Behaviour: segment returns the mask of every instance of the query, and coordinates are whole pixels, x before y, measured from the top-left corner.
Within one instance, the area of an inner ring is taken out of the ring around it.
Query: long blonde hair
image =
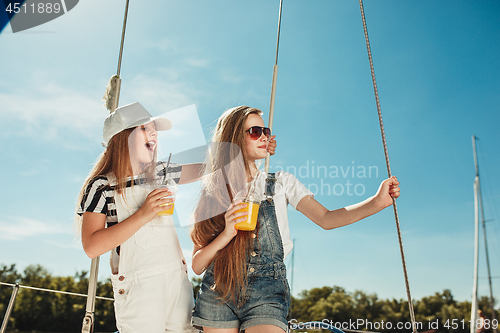
[[[77,202],[77,211],[80,206],[85,195],[88,190],[88,186],[96,177],[105,176],[109,174],[113,174],[116,180],[116,184],[114,190],[125,198],[123,190],[127,184],[127,178],[131,175],[132,171],[129,148],[129,136],[137,127],[123,130],[112,137],[103,153],[98,158],[80,190]],[[156,159],[157,153],[155,148],[154,157],[151,163],[146,164],[142,167],[147,179],[152,179],[156,166]],[[74,229],[78,235],[81,231],[82,219],[78,214],[75,218],[75,224]],[[131,185],[133,186],[133,181]]]
[[[212,143],[230,143],[239,147],[238,152],[231,149],[216,149],[211,160],[213,170],[221,169],[231,161],[240,150],[243,157],[244,170],[242,177],[233,173],[228,174],[230,189],[233,196],[246,185],[247,179],[251,179],[248,156],[245,147],[245,134],[244,123],[250,114],[262,115],[262,111],[246,106],[241,106],[227,110],[219,119],[213,135]],[[222,249],[217,254],[214,259],[215,290],[219,293],[221,299],[225,301],[231,300],[236,304],[238,299],[243,300],[245,295],[246,283],[247,257],[252,248],[251,231],[238,231],[237,235]],[[195,224],[191,232],[191,238],[196,245],[203,247],[211,243],[225,228],[225,220],[224,215],[231,202],[225,193],[226,187],[216,184],[217,180],[213,177],[207,176],[204,182],[199,201],[194,213],[194,221],[202,221]],[[223,213],[204,220],[201,220],[211,211],[216,212],[225,211]]]

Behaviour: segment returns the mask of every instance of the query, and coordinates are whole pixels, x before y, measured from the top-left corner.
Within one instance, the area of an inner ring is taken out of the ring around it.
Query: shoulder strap
[[[275,173],[268,173],[268,175],[266,181],[266,189],[264,194],[266,197],[268,202],[270,202],[275,194],[275,189],[276,177]]]

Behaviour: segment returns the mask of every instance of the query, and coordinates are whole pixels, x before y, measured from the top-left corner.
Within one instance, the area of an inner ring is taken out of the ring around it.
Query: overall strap
[[[264,194],[266,197],[268,202],[271,202],[275,193],[275,189],[276,177],[275,173],[268,173],[268,175],[266,181],[266,189]]]

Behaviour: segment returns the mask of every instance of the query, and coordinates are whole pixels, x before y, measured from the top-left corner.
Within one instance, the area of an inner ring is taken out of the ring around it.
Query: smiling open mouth
[[[147,141],[145,145],[148,150],[153,151],[155,146],[155,141]]]

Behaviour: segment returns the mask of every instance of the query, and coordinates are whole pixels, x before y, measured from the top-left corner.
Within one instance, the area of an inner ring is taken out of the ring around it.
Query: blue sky
[[[401,180],[402,194],[398,204],[412,297],[420,298],[449,288],[458,300],[471,300],[474,239],[472,134],[478,136],[479,161],[488,231],[492,276],[500,276],[500,175],[499,133],[500,83],[500,1],[395,1],[365,1],[365,10],[393,174]],[[71,230],[77,194],[96,157],[102,152],[102,123],[107,113],[101,101],[109,77],[116,72],[124,5],[124,1],[87,0],[55,20],[23,32],[13,33],[9,25],[0,33],[0,112],[4,129],[0,134],[1,171],[4,176],[0,220],[0,264],[16,264],[19,270],[30,264],[41,264],[55,275],[72,275],[77,271],[88,270],[91,264]],[[278,135],[278,151],[271,161],[273,170],[285,169],[295,173],[327,208],[334,209],[355,203],[375,193],[386,172],[377,114],[358,2],[336,0],[284,1],[281,32],[278,79],[273,132]],[[181,142],[194,145],[208,138],[216,120],[225,109],[242,104],[260,108],[268,115],[275,50],[279,1],[194,1],[150,1],[147,6],[131,1],[122,67],[121,105],[138,101],[156,115],[194,104],[198,115],[189,118],[193,137]],[[329,285],[378,294],[380,298],[406,298],[394,218],[391,208],[354,225],[326,232],[290,208],[290,229],[296,241],[293,292]],[[192,247],[186,227],[177,228],[184,252],[189,257]],[[100,278],[108,278],[107,255],[102,258]],[[484,246],[481,242],[480,277],[485,277]],[[487,280],[480,279],[479,294],[488,295]],[[496,295],[500,289],[499,278],[492,283]],[[193,191],[181,186],[179,195]]]

